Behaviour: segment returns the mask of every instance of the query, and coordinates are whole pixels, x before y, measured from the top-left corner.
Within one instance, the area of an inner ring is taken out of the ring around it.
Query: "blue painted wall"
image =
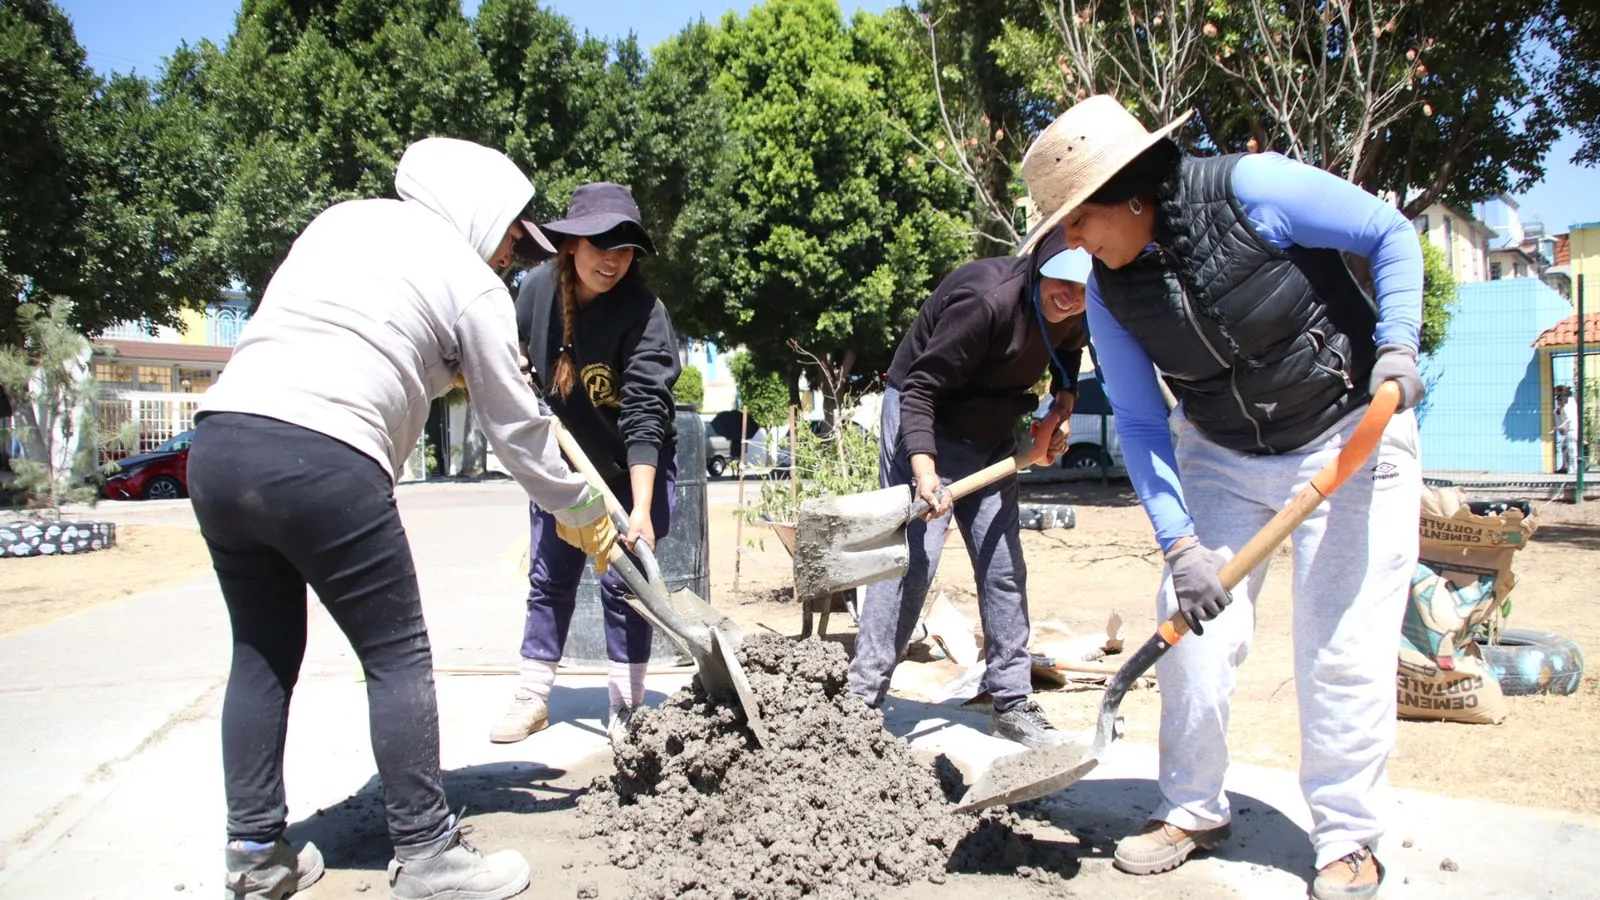
[[[1538,335],[1573,313],[1570,305],[1536,278],[1468,283],[1458,287],[1459,298],[1445,341],[1437,352],[1424,359],[1421,368],[1430,391],[1420,411],[1422,463],[1426,470],[1457,470],[1502,473],[1535,473],[1544,471],[1541,407],[1551,401],[1541,395],[1539,355],[1532,346]]]

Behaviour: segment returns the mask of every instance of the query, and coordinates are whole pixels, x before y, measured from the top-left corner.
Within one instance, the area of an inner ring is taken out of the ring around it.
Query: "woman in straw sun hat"
[[[1023,179],[1047,222],[1096,258],[1087,288],[1087,314],[1131,476],[1168,561],[1157,612],[1183,611],[1198,637],[1175,647],[1157,664],[1162,691],[1160,803],[1144,830],[1119,842],[1114,864],[1135,875],[1165,871],[1229,837],[1230,810],[1223,788],[1229,703],[1239,665],[1248,654],[1266,563],[1242,582],[1243,604],[1232,605],[1218,578],[1219,567],[1339,450],[1379,383],[1396,379],[1408,411],[1425,393],[1416,365],[1422,306],[1422,259],[1416,234],[1400,212],[1345,180],[1274,154],[1190,158],[1169,137],[1188,116],[1150,133],[1111,96],[1095,96],[1072,107],[1040,134],[1022,161]],[[1395,641],[1415,564],[1421,480],[1415,417],[1404,411],[1391,420],[1374,459],[1294,532],[1294,669],[1302,732],[1301,784],[1313,815],[1314,898],[1367,898],[1376,894],[1384,870],[1372,853],[1383,831],[1377,800],[1395,734]],[[1371,264],[1378,298],[1371,301],[1345,267],[1342,252],[1364,256]],[[1180,402],[1170,426],[1158,382],[1158,369]]]

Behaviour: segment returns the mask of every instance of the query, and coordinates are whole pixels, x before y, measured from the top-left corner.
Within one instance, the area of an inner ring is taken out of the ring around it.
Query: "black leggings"
[[[198,422],[188,460],[188,488],[230,615],[233,637],[232,666],[221,717],[229,839],[269,842],[281,836],[287,821],[283,764],[289,705],[307,644],[306,589],[309,583],[351,644],[366,674],[371,744],[383,786],[390,836],[396,847],[425,843],[446,833],[449,815],[440,776],[438,717],[430,647],[411,552],[396,507],[391,479],[375,460],[328,436],[269,418],[216,412]]]

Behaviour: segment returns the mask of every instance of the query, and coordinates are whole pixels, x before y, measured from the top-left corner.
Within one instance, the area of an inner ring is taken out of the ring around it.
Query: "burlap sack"
[[[1396,686],[1400,717],[1498,724],[1509,708],[1497,682],[1485,668],[1471,634],[1473,628],[1496,617],[1515,581],[1510,562],[1515,551],[1525,546],[1536,526],[1517,509],[1499,515],[1477,516],[1470,511],[1459,488],[1423,488],[1419,559],[1402,627]]]

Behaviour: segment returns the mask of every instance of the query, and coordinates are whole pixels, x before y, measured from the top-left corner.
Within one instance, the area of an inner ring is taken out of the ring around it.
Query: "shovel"
[[[735,654],[745,635],[741,628],[688,589],[668,590],[651,547],[641,537],[632,548],[644,567],[644,573],[631,562],[619,542],[612,549],[607,563],[618,571],[631,593],[625,597],[626,602],[692,658],[707,694],[717,701],[741,706],[750,729],[761,747],[769,744],[769,733],[760,712],[758,700]],[[619,538],[627,533],[627,518],[619,502],[570,433],[557,422],[556,427],[558,443],[575,468],[604,496]]]
[[[796,590],[801,599],[821,597],[906,574],[910,558],[905,529],[908,523],[926,513],[930,505],[920,499],[913,503],[910,485],[900,485],[869,492],[806,500],[799,505],[793,561]],[[1034,461],[1031,448],[951,483],[947,488],[955,501],[1026,468]]]
[[[1008,805],[1049,795],[1075,783],[1101,762],[1113,741],[1122,736],[1123,723],[1117,712],[1123,697],[1136,680],[1191,630],[1181,611],[1161,623],[1156,632],[1127,661],[1107,683],[1092,745],[1086,750],[1080,745],[1067,745],[1031,750],[996,761],[964,795],[956,811],[974,811],[996,805]],[[1219,580],[1230,591],[1252,570],[1262,563],[1312,512],[1370,458],[1398,404],[1401,389],[1393,382],[1385,382],[1378,390],[1364,416],[1341,451],[1219,570]]]

